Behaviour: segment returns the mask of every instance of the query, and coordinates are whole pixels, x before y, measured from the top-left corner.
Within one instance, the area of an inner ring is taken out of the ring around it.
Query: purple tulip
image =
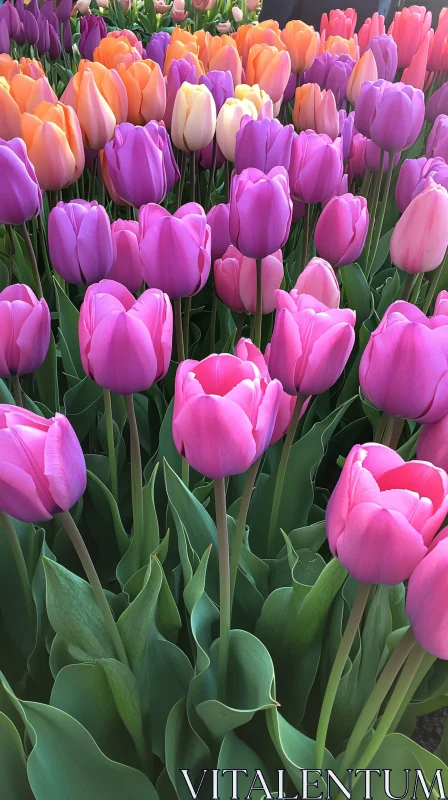
[[[448,190],[448,166],[443,158],[438,157],[427,159],[424,157],[416,159],[406,159],[401,167],[397,181],[395,197],[397,205],[402,214],[410,203],[423,189],[428,178],[431,177],[435,183],[438,183]]]
[[[5,20],[10,38],[15,40],[20,34],[21,20],[18,11],[10,1],[11,0],[7,0],[0,8],[0,20]]]
[[[207,147],[202,149],[203,150],[196,151],[196,159],[199,165],[204,169],[209,170],[212,168],[213,160],[213,141]],[[216,169],[220,169],[223,165],[225,161],[225,158],[220,149],[217,145],[216,152]]]
[[[314,238],[317,253],[335,268],[350,264],[356,261],[363,249],[366,240],[369,224],[369,216],[367,208],[367,200],[363,197],[348,193],[340,196],[333,197],[324,208],[318,220],[315,231]]]
[[[363,84],[360,94],[356,102],[355,115],[355,125],[357,130],[387,152],[398,152],[409,148],[417,139],[421,131],[424,119],[425,109],[424,95],[422,91],[411,86],[400,83],[393,84],[384,80],[378,80],[373,83],[368,81]]]
[[[427,140],[426,149],[426,155],[428,158],[435,157],[442,157],[448,164],[448,115],[441,114],[436,119],[433,125]]]
[[[21,224],[35,217],[42,211],[42,192],[38,184],[34,168],[28,158],[25,144],[22,139],[15,138],[7,142],[0,138],[0,173],[2,177],[2,189],[0,193],[0,224]]]
[[[215,102],[217,115],[228,98],[234,97],[234,86],[232,74],[230,71],[213,70],[206,75],[200,75],[199,83],[207,86],[213,97]]]
[[[232,244],[246,257],[260,259],[271,255],[284,246],[288,238],[292,219],[292,203],[290,198],[288,174],[282,166],[271,169],[267,175],[257,169],[246,169],[240,175],[234,174],[231,183],[230,206],[230,235]]]
[[[38,24],[36,19],[32,13],[26,11],[24,14],[23,24],[25,39],[30,46],[34,46],[37,42],[39,38],[39,29]]]
[[[24,27],[21,21],[20,23],[20,27],[15,39],[16,43],[20,46],[24,45],[26,41],[25,36]]]
[[[426,107],[425,119],[433,123],[438,115],[448,113],[448,83],[443,83],[441,87],[431,96],[427,102]]]
[[[209,224],[211,233],[211,258],[213,264],[217,259],[221,259],[231,244],[229,224],[230,216],[230,204],[219,204],[212,207],[207,216],[207,223]]]
[[[288,104],[294,99],[297,86],[297,74],[292,72],[291,74],[284,92],[283,99],[283,104]]]
[[[61,54],[61,44],[58,32],[57,32],[50,23],[49,28],[49,38],[50,42],[49,46],[48,53],[50,60],[54,61],[58,60]]]
[[[64,49],[66,53],[72,53],[72,49],[73,43],[71,27],[70,20],[66,20],[63,24],[63,41]]]
[[[346,100],[346,89],[347,83],[354,66],[355,62],[349,55],[345,54],[338,56],[325,52],[316,58],[310,68],[300,75],[300,85],[308,83],[317,83],[321,89],[331,89],[335,97],[337,107],[340,108]]]
[[[167,48],[171,40],[170,34],[165,31],[161,31],[159,32],[153,33],[149,42],[146,47],[146,58],[158,63],[163,73],[164,69],[166,53]]]
[[[380,171],[381,149],[371,140],[367,138],[365,148],[365,161],[366,165],[371,171],[376,173]],[[383,160],[383,173],[387,172],[389,164],[389,154],[385,152]],[[393,169],[398,165],[401,156],[400,152],[393,154]]]
[[[348,174],[350,182],[355,179],[364,177],[366,166],[366,145],[368,140],[361,134],[355,133],[355,134],[351,143],[350,153],[348,163]]]
[[[174,156],[169,136],[164,126],[152,120],[144,126],[135,126],[129,123],[123,123],[116,127],[113,140],[106,144],[104,154],[110,178],[117,194],[129,204],[139,208],[146,203],[160,203],[173,187],[180,174]]]
[[[345,118],[341,133],[342,141],[342,146],[343,158],[345,162],[350,156],[352,144],[353,139],[357,132],[354,126],[354,112],[350,112]]]
[[[41,16],[38,17],[38,21],[39,37],[37,43],[37,49],[39,56],[41,56],[49,52],[50,44],[50,26],[47,20]]]
[[[73,4],[72,0],[60,0],[59,4],[56,6],[56,10],[55,12],[57,16],[60,23],[64,23],[69,21],[72,13]]]
[[[16,0],[15,4],[15,8],[17,12],[22,23],[23,25],[24,19],[25,9],[24,0]]]
[[[10,48],[10,37],[7,23],[5,18],[0,18],[0,54],[9,54]]]
[[[398,52],[397,45],[391,35],[382,34],[371,39],[366,49],[372,50],[376,62],[379,79],[384,79],[391,82],[394,80],[398,66]]]
[[[335,194],[340,184],[343,173],[342,142],[340,137],[336,138],[334,142],[324,134],[318,134],[312,131],[305,131],[294,135],[289,173],[291,196],[305,203],[317,203],[326,201]]]
[[[294,134],[294,129],[292,125],[283,126],[277,119],[268,119],[254,120],[248,116],[242,119],[236,138],[235,170],[239,174],[245,169],[253,167],[267,173],[274,167],[282,166],[288,171],[290,166],[292,145]]]
[[[40,13],[43,18],[47,20],[49,24],[53,27],[55,31],[59,31],[60,24],[57,16],[54,10],[53,0],[46,0],[40,8]]]
[[[174,104],[177,93],[182,83],[187,82],[191,84],[197,84],[197,77],[195,64],[190,62],[187,54],[186,58],[175,60],[171,63],[167,78],[166,107],[164,121],[168,129],[170,129]]]
[[[101,40],[107,36],[107,29],[106,24],[103,18],[92,14],[81,17],[80,26],[81,35],[78,46],[82,58],[93,61],[93,53]]]
[[[50,213],[48,221],[48,241],[51,260],[54,268],[65,280],[78,285],[89,285],[105,278],[112,267],[115,255],[109,218],[104,208],[95,201],[89,203],[83,200],[75,200],[69,203],[59,202]]]
[[[26,7],[26,10],[30,11],[35,17],[37,19],[38,19],[40,15],[40,11],[39,7],[38,0],[30,0],[30,1]]]

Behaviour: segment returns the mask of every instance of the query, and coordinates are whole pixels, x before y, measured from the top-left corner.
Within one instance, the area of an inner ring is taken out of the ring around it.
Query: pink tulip
[[[231,244],[221,259],[216,260],[214,266],[214,277],[217,294],[225,305],[235,312],[247,312],[255,315],[256,309],[257,281],[256,268],[256,260],[244,256]],[[282,253],[280,250],[262,260],[262,314],[272,313],[276,306],[275,291],[280,288],[284,275]]]
[[[428,65],[428,71],[443,71],[442,60],[442,53],[448,34],[448,19],[447,8],[443,8],[440,12],[437,28],[436,27],[432,46],[429,54]]]
[[[441,291],[438,295],[436,299],[435,307],[434,312],[434,316],[443,315],[448,315],[448,291]]]
[[[339,378],[346,364],[353,347],[355,339],[354,327],[356,318],[355,312],[350,309],[331,309],[310,295],[286,292],[279,290],[276,292],[277,310],[271,345],[269,366],[271,376],[279,379],[288,394],[305,396],[320,394],[330,388]]]
[[[365,52],[371,40],[377,36],[385,34],[385,21],[384,16],[375,12],[372,17],[367,18],[361,27],[358,33],[358,42],[361,56]]]
[[[387,310],[379,326],[371,335],[361,359],[359,374],[361,387],[364,394],[374,405],[392,416],[424,422],[435,422],[448,413],[448,355],[446,344],[448,333],[448,318],[440,316],[429,318],[414,305],[403,301],[396,301]]]
[[[163,0],[154,0],[154,9],[156,14],[164,14],[170,11],[172,4],[167,4],[163,2],[161,1]]]
[[[86,489],[86,465],[80,444],[67,418],[59,413],[49,419],[13,405],[0,405],[0,509],[23,522],[49,521],[55,514],[67,511],[80,499]]]
[[[232,9],[232,16],[236,23],[238,23],[242,22],[244,16],[242,10],[237,6],[233,6]]]
[[[390,244],[390,252],[392,263],[411,274],[431,271],[437,268],[443,261],[448,245],[448,192],[444,187],[435,183],[430,176],[426,182],[425,187],[409,204],[394,229]]]
[[[329,308],[339,308],[340,300],[340,293],[338,281],[334,271],[330,264],[322,258],[314,257],[308,264],[300,275],[291,293],[292,296],[301,294],[310,295]]]
[[[230,21],[226,21],[228,22],[222,22],[217,25],[218,32],[221,36],[222,35],[230,34],[232,27]]]
[[[202,289],[209,276],[211,264],[211,255],[210,228],[203,207],[193,202],[180,207],[173,215],[155,203],[140,207],[139,220],[141,241],[140,250],[145,280],[149,286],[159,288],[173,299],[194,295]]]
[[[357,196],[349,193],[333,197],[324,208],[318,220],[315,231],[314,238],[317,253],[328,261],[335,267],[347,265],[355,262],[362,252],[367,236],[369,224],[369,217],[366,198]]]
[[[448,470],[448,414],[434,423],[424,425],[417,442],[417,458],[421,460],[428,461],[440,468]]]
[[[326,515],[326,530],[331,551],[355,579],[363,583],[378,583],[394,586],[409,578],[424,557],[448,510],[448,477],[445,472],[428,463],[419,461],[406,462],[393,450],[383,445],[370,443],[363,445],[355,445],[348,455],[338,482],[329,500]]]
[[[247,0],[246,4],[247,10],[247,11],[251,13],[255,11],[257,9],[259,2],[259,0]]]
[[[6,378],[12,375],[22,375],[33,372],[41,366],[47,354],[50,340],[50,312],[45,299],[38,300],[33,291],[27,286],[23,284],[14,284],[5,288],[0,294],[0,378]]]
[[[412,626],[413,633],[418,643],[428,652],[441,659],[448,660],[448,607],[446,601],[448,586],[448,528],[444,528],[436,538],[428,553],[412,574],[409,581],[406,602],[406,612]]]
[[[173,424],[173,437],[177,450],[195,470],[209,478],[216,479],[245,472],[265,451],[271,439],[283,390],[277,380],[269,381],[262,377],[256,365],[226,353],[218,355],[212,354],[202,361],[186,360],[179,365],[176,376]]]
[[[420,44],[417,51],[413,57],[409,66],[404,71],[401,79],[402,83],[412,86],[421,90],[423,90],[426,81],[428,56],[433,37],[432,28],[426,35]]]
[[[79,326],[79,338],[82,364],[87,375],[101,386],[115,393],[128,395],[148,389],[156,381],[164,377],[169,367],[171,356],[173,320],[170,299],[158,289],[148,289],[136,300],[126,288],[115,281],[104,280],[88,288],[80,311]]]
[[[394,19],[389,28],[388,32],[394,39],[398,48],[398,68],[408,67],[431,26],[432,14],[423,6],[411,6],[405,8],[401,11],[395,13]]]
[[[123,284],[131,293],[136,293],[141,286],[143,281],[143,268],[140,256],[139,246],[140,242],[138,223],[132,220],[124,220],[120,219],[112,223],[111,227],[112,239],[114,243],[116,253],[112,267],[108,275],[108,279]]]
[[[354,8],[348,8],[344,10],[338,9],[331,9],[328,16],[325,12],[321,16],[320,30],[321,36],[324,32],[327,38],[330,36],[340,36],[348,40],[353,37],[357,19],[357,14]]]
[[[178,24],[184,22],[188,17],[188,13],[185,9],[185,0],[174,0],[171,12],[171,16],[174,23]]]

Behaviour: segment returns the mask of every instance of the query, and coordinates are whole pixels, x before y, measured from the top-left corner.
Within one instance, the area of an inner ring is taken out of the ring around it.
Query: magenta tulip
[[[435,307],[434,312],[434,316],[443,315],[448,315],[448,291],[441,291],[438,295],[436,299]]]
[[[108,279],[123,284],[131,293],[136,293],[141,286],[143,281],[143,268],[140,256],[140,245],[139,226],[137,222],[132,220],[122,220],[120,219],[112,223],[111,228],[112,237],[115,255],[112,267],[108,275]]]
[[[390,243],[390,252],[392,263],[411,274],[431,271],[439,267],[443,260],[448,246],[448,192],[444,187],[435,183],[430,176],[426,182],[423,191],[416,195],[404,212],[394,229]]]
[[[448,468],[448,414],[436,422],[424,425],[417,441],[417,458],[421,460],[428,461],[441,468],[446,471]]]
[[[340,267],[355,262],[362,252],[367,236],[369,224],[369,217],[366,198],[348,193],[340,196],[333,197],[324,208],[318,220],[315,231],[314,238],[316,249],[319,255],[331,263],[335,267]]]
[[[341,181],[343,173],[342,143],[339,137],[334,142],[324,134],[318,134],[313,131],[304,131],[294,137],[292,145],[291,162],[289,171],[290,187],[292,197],[305,203],[319,203],[327,200],[334,195]]]
[[[340,291],[338,281],[334,271],[330,264],[322,258],[314,257],[308,264],[300,275],[291,293],[292,296],[300,294],[310,295],[329,308],[339,308],[340,300]]]
[[[6,378],[13,375],[22,375],[33,372],[41,366],[47,354],[50,340],[50,312],[45,299],[38,300],[33,291],[27,286],[23,284],[14,284],[5,288],[0,294],[0,378]]]
[[[257,169],[252,168],[244,170],[240,175],[234,174],[231,184],[230,209],[230,235],[232,244],[244,255],[250,258],[261,259],[271,255],[284,246],[288,238],[292,219],[292,203],[290,197],[288,175],[284,167],[275,167],[267,175]]]
[[[62,278],[73,284],[88,285],[106,277],[110,271],[114,260],[114,249],[109,218],[104,208],[95,201],[74,200],[68,203],[58,202],[49,214],[48,225],[48,241],[52,265]]]
[[[220,299],[234,312],[247,312],[255,315],[256,309],[257,283],[256,260],[244,256],[231,244],[221,259],[216,260],[214,266],[214,276],[216,291]],[[284,275],[282,252],[278,251],[262,260],[262,314],[272,313],[276,306],[275,291],[280,288]]]
[[[448,588],[448,528],[444,528],[436,538],[428,553],[412,574],[409,580],[406,603],[406,612],[412,626],[413,633],[418,643],[428,652],[441,659],[448,660],[448,610],[446,599]]]
[[[229,204],[219,204],[211,207],[207,215],[207,222],[210,227],[211,235],[211,259],[213,264],[218,258],[222,258],[231,243],[229,226],[230,210]]]

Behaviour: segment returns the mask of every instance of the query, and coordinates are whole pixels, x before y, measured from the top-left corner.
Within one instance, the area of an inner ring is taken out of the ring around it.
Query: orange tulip
[[[12,77],[20,72],[19,64],[15,59],[14,61],[9,54],[3,53],[0,56],[0,77],[6,79],[7,83],[11,83]]]
[[[339,135],[339,117],[335,99],[332,90],[320,90],[319,84],[311,83],[302,85],[296,89],[295,99],[295,103],[293,111],[293,120],[294,124],[299,131],[310,130],[326,134],[333,140]]]
[[[357,60],[359,56],[359,48],[357,42],[354,38],[346,39],[339,36],[330,36],[326,39],[322,36],[322,52],[328,52],[334,55],[340,56],[344,54],[350,55],[353,59]]]
[[[72,106],[77,113],[86,147],[95,150],[100,150],[112,138],[115,126],[127,120],[128,111],[128,99],[125,85],[115,69],[109,70],[101,64],[82,60],[78,67],[78,72],[72,77],[61,98],[62,102]]]
[[[255,106],[258,112],[259,118],[273,118],[273,105],[272,100],[266,92],[257,84],[251,86],[246,84],[241,84],[235,87],[234,96],[238,99],[251,101]]]
[[[137,48],[132,46],[126,36],[112,37],[108,36],[100,40],[99,45],[95,48],[93,56],[94,62],[100,63],[109,69],[116,68],[119,63],[123,63],[127,66],[136,61],[142,58]]]
[[[10,92],[10,87],[6,79],[0,76],[0,138],[7,141],[13,138],[20,137],[20,124],[21,112],[16,102]]]
[[[128,98],[128,111],[127,120],[135,125],[143,125],[151,120],[161,120],[164,116],[166,104],[166,84],[159,65],[150,59],[133,62],[128,68],[124,63],[118,65],[117,71],[125,86]]]
[[[22,57],[19,62],[20,73],[26,75],[36,80],[41,77],[45,77],[45,72],[40,61],[33,59]]]
[[[77,115],[71,107],[59,102],[53,103],[43,102],[38,105],[33,114],[24,112],[21,119],[21,135],[27,146],[28,155],[35,169],[39,184],[43,189],[52,191],[61,189],[77,180],[84,169],[85,157],[81,130]]]
[[[43,101],[47,101],[51,103],[57,103],[58,99],[46,77],[42,77],[35,80],[23,74],[17,74],[12,79],[10,85],[10,91],[19,108],[21,113],[28,112],[33,112],[36,107]]]
[[[108,32],[107,36],[111,38],[120,38],[124,37],[129,41],[130,45],[136,49],[143,59],[143,44],[137,37],[133,31],[126,29],[121,30],[115,30]]]
[[[244,39],[241,51],[239,49],[244,69],[246,69],[250,50],[255,44],[265,44],[276,47],[280,51],[287,49],[286,45],[281,38],[280,31],[268,27],[264,27],[263,24],[256,26],[250,25]]]
[[[199,46],[194,36],[187,31],[175,26],[172,32],[171,39],[166,52],[164,70],[164,74],[168,75],[169,69],[173,60],[184,58],[186,53],[191,53],[199,59]]]
[[[291,59],[287,50],[279,51],[276,47],[265,44],[256,44],[250,50],[246,70],[246,80],[249,85],[257,84],[270,96],[274,104],[278,103],[282,98],[291,74]]]
[[[348,81],[346,89],[346,94],[350,103],[354,105],[361,91],[362,85],[367,81],[375,82],[378,78],[378,74],[377,65],[372,50],[368,49],[355,64]]]
[[[312,27],[299,20],[291,20],[286,26],[281,35],[282,39],[286,46],[291,58],[292,72],[299,73],[309,68],[314,61],[318,53],[320,38],[319,33]]]
[[[198,55],[199,60],[207,71],[209,70],[209,58],[210,42],[212,38],[211,34],[207,31],[200,29],[194,33],[194,38],[199,48]]]
[[[235,39],[228,35],[212,37],[209,47],[209,71],[215,70],[230,71],[233,78],[234,85],[240,84],[242,79],[242,65]]]
[[[45,73],[40,62],[39,61],[23,57],[19,61],[15,60],[8,54],[0,54],[0,77],[3,77],[10,83],[13,77],[18,74],[24,74],[36,80],[41,77],[45,77]]]

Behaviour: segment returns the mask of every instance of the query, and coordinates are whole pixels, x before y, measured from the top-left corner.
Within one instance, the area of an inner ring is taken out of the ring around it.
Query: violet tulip
[[[177,93],[184,82],[191,84],[197,83],[197,76],[195,63],[189,61],[186,53],[186,57],[178,60],[172,60],[166,81],[166,107],[164,117],[164,121],[169,131],[171,126],[173,111]]]
[[[214,276],[216,291],[223,303],[236,313],[246,312],[256,314],[257,292],[257,279],[256,260],[242,255],[232,244],[220,259],[216,260],[214,264]],[[261,276],[262,284],[262,314],[272,313],[276,306],[275,291],[279,289],[284,277],[283,261],[281,250],[263,259]]]
[[[403,162],[397,180],[395,196],[396,203],[401,213],[403,213],[410,203],[413,198],[422,191],[428,178],[431,177],[435,183],[441,185],[448,190],[448,166],[442,157],[428,158],[422,157],[417,159],[408,159]]]
[[[309,131],[305,131],[293,137],[289,175],[291,196],[295,199],[307,203],[319,203],[327,200],[334,195],[341,181],[343,173],[342,144],[340,136],[333,142],[324,134],[319,134]]]
[[[446,634],[448,622],[446,598],[448,569],[448,529],[444,528],[436,538],[430,550],[411,575],[408,586],[406,602],[406,612],[412,626],[412,630],[416,640],[425,650],[440,659],[448,659],[448,644]]]
[[[271,345],[269,367],[271,376],[279,379],[287,394],[304,396],[320,394],[330,388],[339,378],[346,364],[355,342],[354,328],[356,317],[355,312],[350,309],[329,308],[312,296],[295,292],[290,294],[280,290],[276,291],[277,311]]]
[[[371,171],[376,173],[380,171],[381,163],[381,150],[371,139],[365,139],[365,149],[364,154],[365,160],[365,164]],[[393,168],[397,167],[401,157],[401,152],[391,154],[384,152],[382,168],[383,173],[387,172],[389,165],[389,158],[392,158],[393,162]]]
[[[322,258],[314,257],[308,264],[298,278],[290,296],[294,297],[299,294],[309,295],[315,298],[329,308],[339,308],[340,300],[340,291],[338,281],[332,266]]]
[[[139,221],[141,241],[140,250],[145,280],[149,286],[160,289],[173,299],[194,295],[202,289],[209,276],[211,264],[211,243],[210,228],[203,208],[194,202],[182,206],[172,215],[166,210],[155,204],[149,204],[140,208]]]
[[[207,222],[210,227],[211,237],[211,257],[212,263],[223,256],[226,251],[231,244],[229,227],[230,209],[229,204],[218,204],[211,208],[207,215]]]
[[[379,80],[372,83],[368,82],[364,83],[356,103],[355,114],[355,126],[358,132],[371,139],[381,148],[386,151],[395,153],[406,149],[415,143],[420,133],[424,120],[425,106],[424,95],[422,91],[401,83],[392,84],[383,80]]]
[[[435,422],[448,413],[448,355],[446,349],[446,342],[448,334],[448,321],[439,316],[428,319],[415,305],[402,301],[396,301],[387,310],[377,328],[371,335],[361,359],[359,372],[361,388],[365,396],[378,408],[392,416],[424,422]]]
[[[235,166],[236,172],[240,173],[245,169],[253,167],[267,174],[273,167],[282,166],[288,171],[290,166],[292,145],[294,134],[294,129],[292,125],[283,126],[277,119],[268,119],[254,120],[249,117],[243,117],[240,127],[236,137]]]
[[[78,45],[79,51],[83,59],[87,59],[93,62],[93,55],[94,51],[98,46],[102,38],[107,37],[107,28],[104,20],[101,16],[97,16],[92,14],[88,14],[80,18],[80,26],[81,36]]]
[[[199,85],[205,85],[211,93],[215,102],[217,115],[228,98],[234,97],[234,85],[231,71],[214,70],[205,75],[201,75],[199,79]]]
[[[448,164],[448,116],[441,114],[436,119],[432,127],[426,143],[426,155],[428,158],[435,157],[442,157]]]
[[[448,114],[448,84],[443,83],[439,89],[430,96],[426,104],[426,109],[425,118],[427,121],[434,122],[437,117],[441,114]]]
[[[283,247],[288,239],[292,218],[292,203],[290,199],[288,175],[284,167],[274,167],[267,175],[257,169],[246,169],[239,175],[234,175],[232,179],[230,201],[230,235],[232,243],[243,255],[256,259],[262,259]]]
[[[60,201],[50,213],[48,221],[48,244],[53,267],[65,280],[78,285],[87,285],[95,283],[108,275],[114,260],[114,249],[109,218],[104,208],[95,201],[74,200],[68,203]]]
[[[23,375],[33,372],[41,366],[47,354],[50,341],[50,312],[45,299],[38,300],[33,291],[27,286],[23,284],[14,284],[5,288],[0,294],[0,378],[6,378],[13,375]]]
[[[7,26],[8,33],[11,39],[17,40],[20,36],[21,22],[20,17],[17,10],[10,0],[7,0],[0,8],[0,20],[4,20]]]
[[[151,38],[146,47],[145,51],[146,55],[146,59],[150,59],[158,64],[163,72],[164,70],[166,51],[171,40],[171,37],[169,33],[165,31],[159,31],[152,34]]]
[[[85,491],[87,479],[85,461],[81,446],[70,423],[65,416],[58,413],[49,419],[14,405],[0,405],[0,444],[2,456],[0,463],[0,509],[19,520],[30,523],[50,520],[56,514],[67,511],[78,501]]]
[[[178,451],[194,469],[208,478],[217,479],[245,472],[263,453],[269,445],[273,432],[282,393],[281,384],[276,380],[269,381],[261,375],[255,364],[226,353],[218,355],[212,354],[202,361],[186,360],[179,365],[176,376],[173,423],[173,438]]]
[[[7,142],[0,138],[0,170],[2,186],[0,197],[0,224],[6,224],[19,225],[35,217],[42,211],[42,192],[38,184],[34,168],[28,158],[25,144],[22,139],[14,138]]]
[[[108,274],[108,279],[123,284],[131,293],[136,293],[142,285],[143,279],[143,268],[140,256],[140,241],[139,226],[137,222],[133,220],[127,220],[119,219],[111,224],[111,231],[114,248],[114,260],[111,268]]]
[[[356,62],[347,54],[340,56],[325,52],[316,58],[311,67],[300,75],[300,85],[311,83],[317,83],[321,89],[331,90],[335,98],[337,109],[342,108],[346,100],[346,89],[348,80]]]
[[[384,79],[391,82],[394,81],[398,67],[398,53],[397,46],[393,38],[386,34],[382,34],[373,38],[366,48],[371,50],[374,56],[376,62],[378,74],[378,79]]]
[[[394,450],[381,444],[354,445],[347,457],[341,475],[328,503],[326,514],[326,530],[331,551],[356,580],[365,583],[396,585],[409,578],[425,556],[432,540],[448,512],[448,477],[445,472],[426,462],[414,461],[406,462]]]
[[[394,229],[390,243],[390,256],[393,264],[411,274],[431,271],[439,267],[443,260],[448,246],[448,192],[443,186],[436,184],[430,176],[426,182],[423,190],[415,196],[404,212]]]
[[[369,217],[366,198],[348,193],[333,197],[324,208],[318,220],[315,231],[314,238],[317,253],[331,263],[333,267],[340,267],[355,262],[362,252],[367,236],[369,224]]]
[[[34,46],[37,42],[39,37],[39,30],[37,20],[31,12],[26,12],[24,15],[24,19],[23,24],[25,40],[30,46]]]
[[[136,300],[124,286],[111,280],[104,280],[89,287],[80,311],[79,324],[79,340],[82,364],[87,375],[102,387],[118,394],[128,395],[148,389],[152,384],[165,376],[171,360],[173,317],[170,299],[158,289],[148,289]]]

